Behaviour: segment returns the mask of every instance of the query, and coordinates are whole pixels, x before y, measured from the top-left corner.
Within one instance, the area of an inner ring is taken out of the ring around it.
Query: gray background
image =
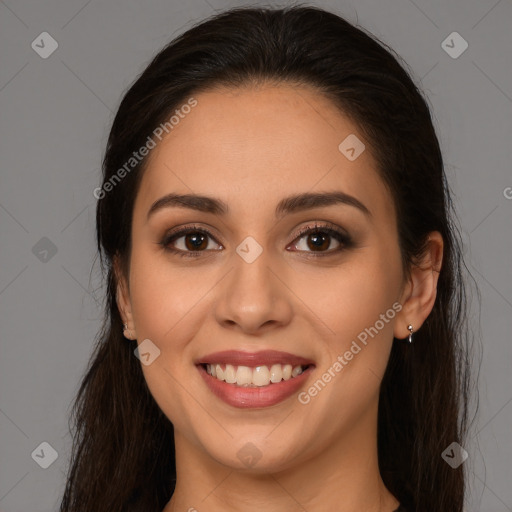
[[[70,448],[67,420],[70,405],[88,360],[101,319],[102,287],[95,255],[93,189],[100,184],[100,167],[108,130],[123,92],[165,43],[213,11],[247,3],[218,0],[163,1],[77,0],[0,0],[0,237],[0,312],[1,316],[0,401],[0,508],[1,512],[55,511],[63,491]],[[358,22],[396,50],[411,66],[416,80],[429,96],[445,157],[447,174],[454,190],[465,242],[467,263],[482,292],[480,324],[483,352],[480,391],[480,410],[468,445],[471,495],[466,511],[512,512],[512,371],[512,313],[511,226],[512,212],[512,0],[342,0],[312,2]],[[455,30],[470,44],[464,54],[452,59],[440,44]],[[43,60],[30,46],[46,30],[60,45],[52,55]],[[45,441],[58,452],[58,459],[45,470],[30,455]],[[473,304],[474,327],[478,336],[479,307]]]

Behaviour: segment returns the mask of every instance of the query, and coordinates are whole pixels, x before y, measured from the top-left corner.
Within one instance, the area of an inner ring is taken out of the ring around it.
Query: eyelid
[[[348,232],[342,228],[331,222],[327,221],[314,221],[313,224],[309,224],[298,229],[294,236],[293,242],[296,239],[312,232],[319,231],[331,233],[335,233],[341,237],[350,238],[350,236]]]

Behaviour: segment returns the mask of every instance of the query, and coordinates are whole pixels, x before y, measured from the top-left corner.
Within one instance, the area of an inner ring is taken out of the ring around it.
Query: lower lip
[[[202,365],[197,366],[202,377],[209,388],[214,394],[229,405],[239,408],[260,408],[274,405],[288,398],[298,390],[309,376],[314,367],[310,366],[301,374],[288,380],[277,383],[272,383],[267,386],[255,387],[244,387],[222,381],[208,374]]]

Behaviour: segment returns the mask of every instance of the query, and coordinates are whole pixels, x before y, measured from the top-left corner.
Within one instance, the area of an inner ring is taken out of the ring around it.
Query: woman
[[[458,238],[451,219],[451,203],[439,146],[427,104],[403,67],[384,45],[336,15],[310,6],[281,9],[232,9],[191,28],[161,51],[124,96],[112,126],[105,157],[103,185],[97,189],[97,238],[108,281],[105,322],[89,368],[76,399],[74,453],[60,511],[292,511],[387,512],[462,511],[465,491],[463,465],[449,465],[441,455],[446,448],[463,446],[467,423],[468,364],[465,349],[465,300]]]

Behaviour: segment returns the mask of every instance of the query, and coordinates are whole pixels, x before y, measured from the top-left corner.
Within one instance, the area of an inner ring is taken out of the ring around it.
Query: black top
[[[393,512],[407,512],[407,510],[400,504],[399,507]]]

